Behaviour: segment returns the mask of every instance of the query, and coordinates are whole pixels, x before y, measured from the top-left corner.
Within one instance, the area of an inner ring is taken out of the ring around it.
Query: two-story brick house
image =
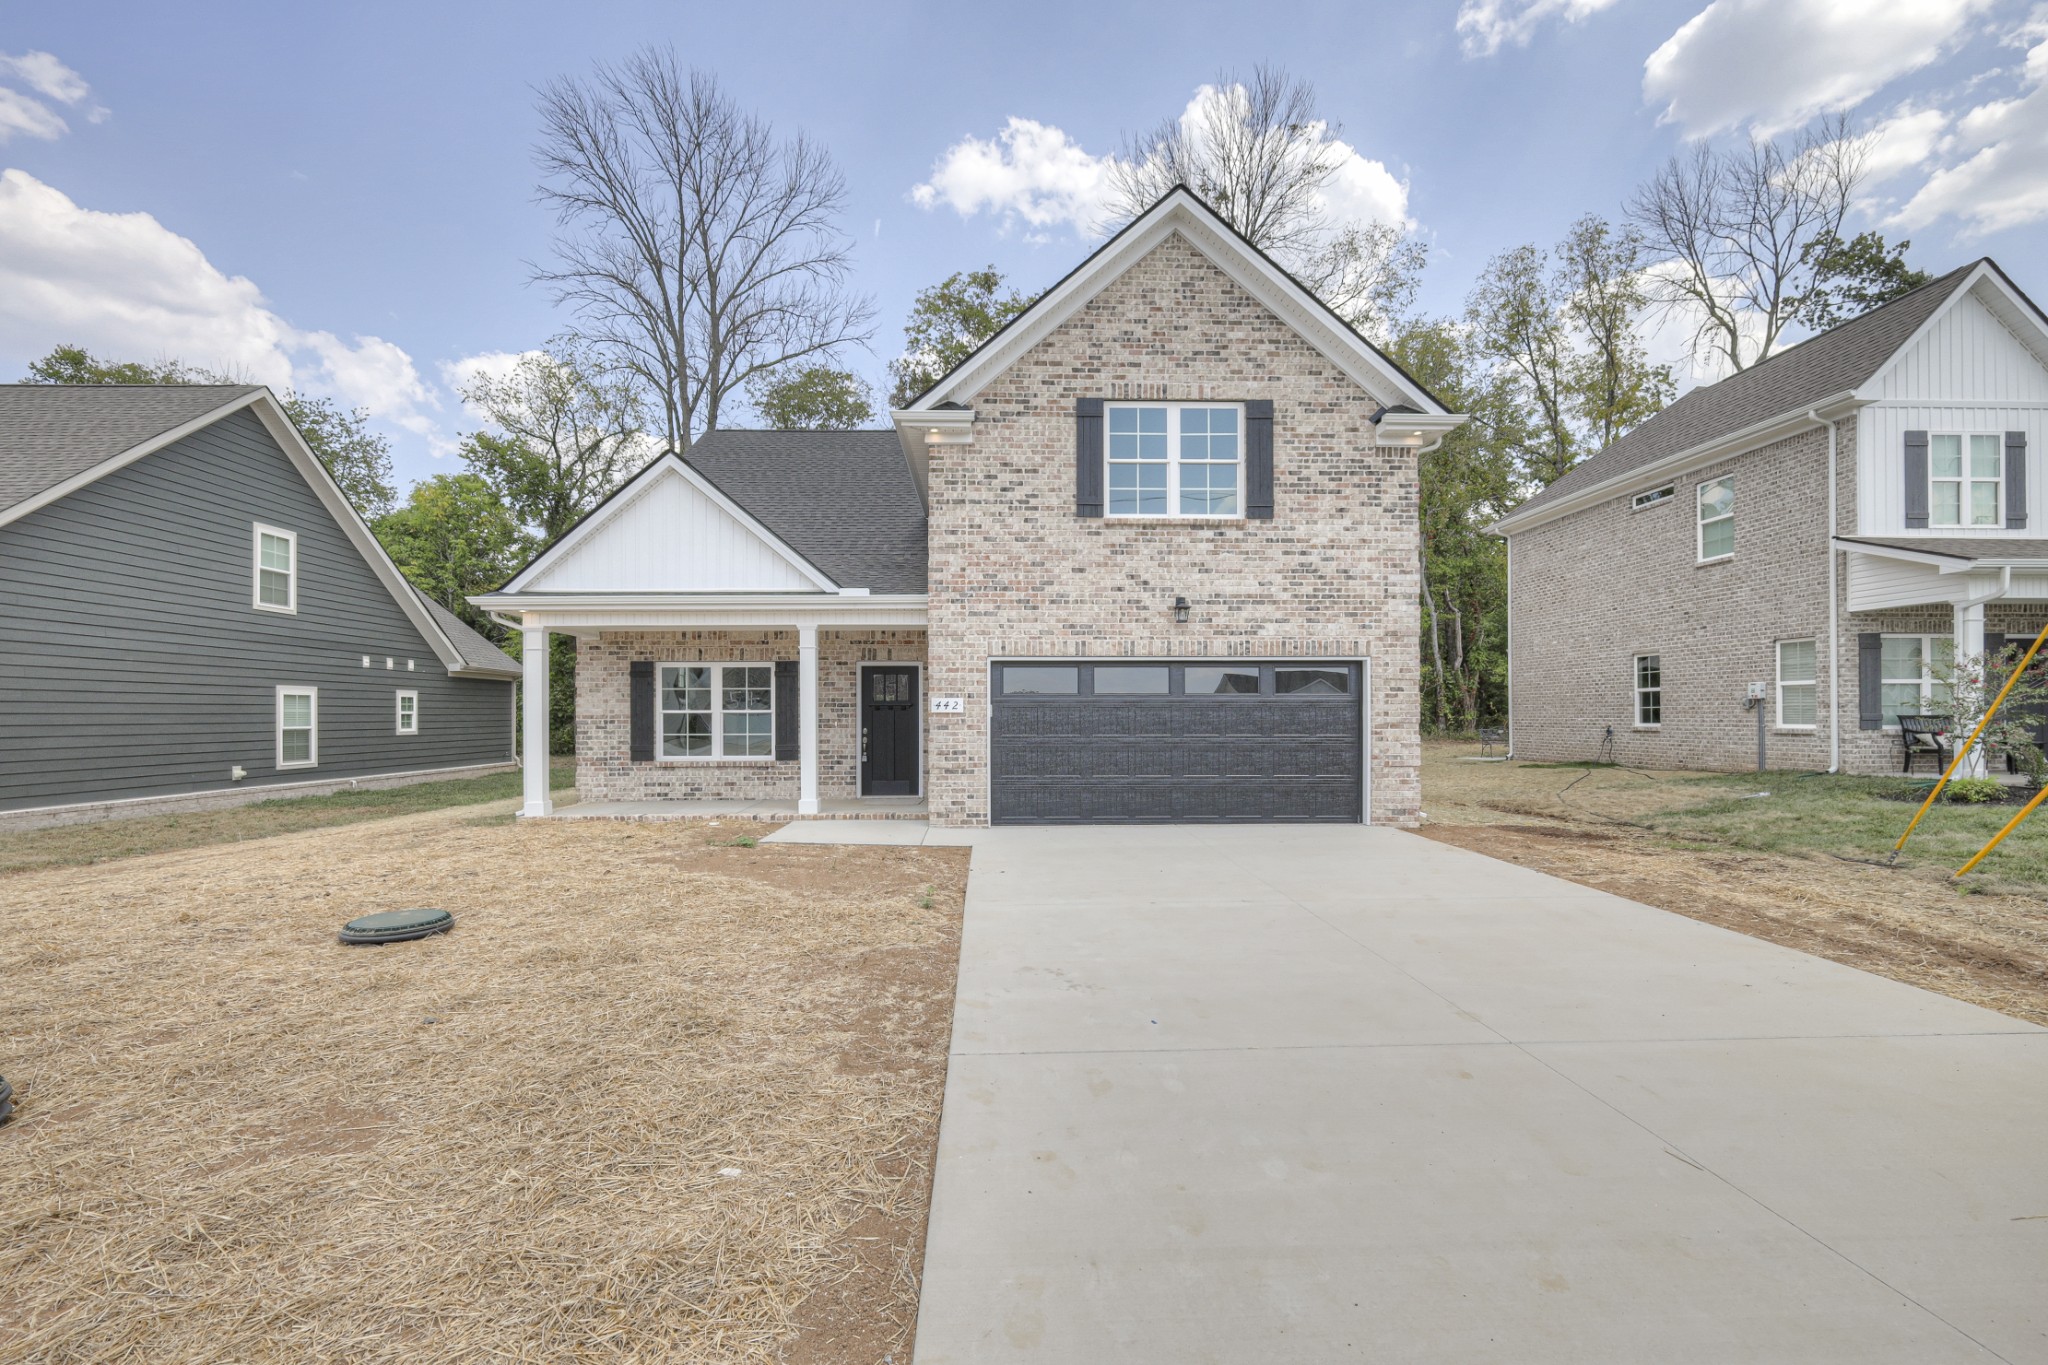
[[[578,638],[578,785],[585,801],[767,800],[804,815],[909,805],[941,823],[1318,820],[1411,823],[1419,816],[1417,451],[1462,421],[1183,188],[1175,190],[1104,245],[879,432],[708,432],[686,454],[661,457],[481,605],[526,628],[526,725],[545,732],[545,634]],[[534,786],[524,813],[548,814],[546,789]]]
[[[1651,766],[1739,769],[1756,761],[1751,685],[1762,684],[1770,766],[1857,773],[1899,770],[1898,714],[1944,711],[1950,662],[2033,637],[2048,617],[2048,507],[2040,455],[2048,430],[2048,320],[1993,261],[1984,258],[1716,384],[1696,389],[1580,465],[1496,524],[1509,544],[1511,751],[1527,759],[1614,759]]]

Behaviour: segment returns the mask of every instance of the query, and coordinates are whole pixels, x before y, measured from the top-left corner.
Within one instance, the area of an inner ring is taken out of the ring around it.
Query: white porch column
[[[800,752],[799,759],[800,789],[798,811],[801,816],[819,814],[818,774],[819,656],[818,626],[814,623],[801,623],[799,627],[799,669]]]
[[[1985,647],[1986,608],[1984,601],[1957,603],[1954,608],[1954,647],[1957,660],[1977,658],[1983,654]],[[1980,745],[1971,751],[1955,772],[1958,778],[1974,778],[1986,776],[1987,768]],[[1958,744],[1969,736],[1965,733],[1955,737]]]
[[[549,744],[549,660],[548,633],[531,614],[522,617],[523,803],[519,814],[524,817],[543,817],[551,815]]]

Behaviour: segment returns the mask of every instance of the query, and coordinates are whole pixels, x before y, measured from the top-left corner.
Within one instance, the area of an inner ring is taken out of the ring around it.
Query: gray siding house
[[[128,813],[385,780],[500,768],[514,761],[514,660],[407,584],[265,388],[250,386],[92,386],[0,385],[0,766],[0,820],[16,823]]]

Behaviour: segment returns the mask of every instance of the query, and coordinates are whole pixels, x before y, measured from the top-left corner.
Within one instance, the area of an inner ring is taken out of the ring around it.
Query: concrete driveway
[[[977,836],[914,1362],[1597,1362],[2048,1362],[2048,1030],[1399,831],[1343,827],[990,831]]]

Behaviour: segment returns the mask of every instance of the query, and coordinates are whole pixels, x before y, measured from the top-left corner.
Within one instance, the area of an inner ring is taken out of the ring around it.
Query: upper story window
[[[1674,497],[1675,493],[1675,485],[1668,485],[1640,493],[1634,496],[1631,503],[1632,510],[1639,510],[1659,504]]]
[[[2001,434],[1932,433],[1929,437],[1929,525],[1933,527],[2000,527],[2006,523],[2003,508],[2004,443]]]
[[[1108,516],[1237,517],[1242,515],[1243,414],[1240,405],[1194,404],[1112,404],[1107,406],[1107,512]]]
[[[1735,478],[1730,475],[1700,484],[1698,488],[1698,559],[1702,562],[1733,556],[1735,548]]]
[[[773,664],[662,664],[659,671],[660,752],[661,759],[773,759]]]
[[[253,587],[253,604],[257,609],[287,613],[296,613],[296,580],[297,562],[295,533],[256,523],[253,529],[254,582]]]

